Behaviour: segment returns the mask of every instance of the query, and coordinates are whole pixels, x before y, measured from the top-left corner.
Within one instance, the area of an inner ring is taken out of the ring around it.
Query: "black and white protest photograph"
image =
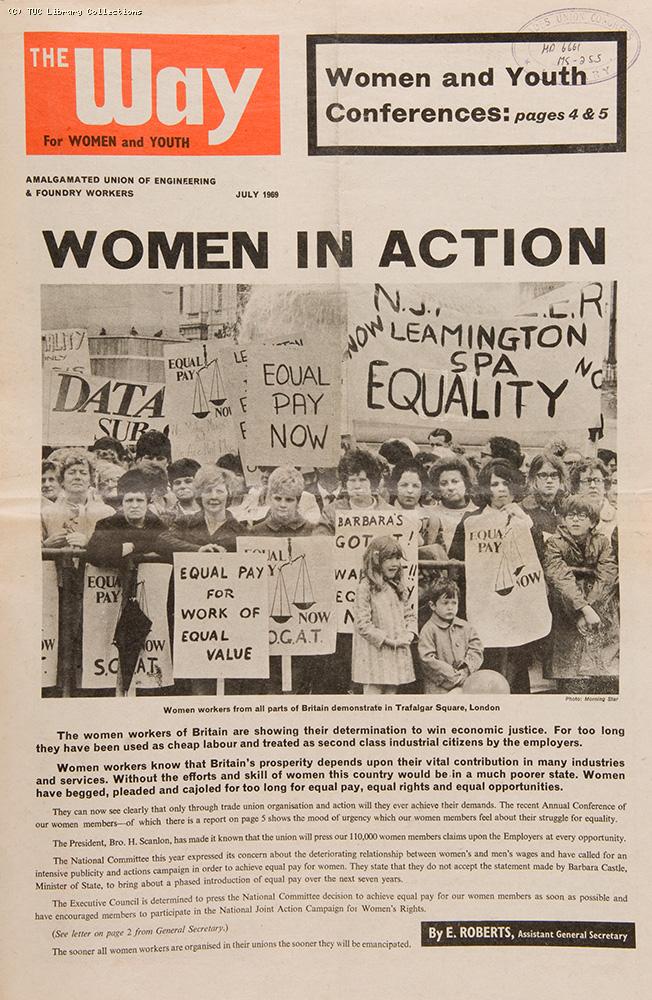
[[[619,693],[618,460],[616,440],[617,286],[613,281],[394,284],[317,285],[180,284],[42,285],[41,294],[43,417],[41,500],[43,593],[42,696],[61,697],[408,695],[445,701],[485,695],[615,696]]]

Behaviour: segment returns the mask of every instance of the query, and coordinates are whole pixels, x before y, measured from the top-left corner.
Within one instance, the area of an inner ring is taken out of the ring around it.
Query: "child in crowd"
[[[459,588],[454,581],[442,578],[432,584],[427,595],[431,616],[420,632],[418,648],[421,673],[425,694],[444,694],[463,683],[474,672],[480,669],[483,661],[483,646],[474,628],[467,622],[457,617],[459,602]]]
[[[417,633],[416,617],[409,601],[409,596],[403,576],[403,553],[400,545],[391,535],[372,537],[363,557],[362,577],[357,589],[355,607],[355,628],[353,640],[353,660],[352,677],[354,682],[362,684],[364,694],[395,694],[398,686],[411,683],[415,678],[410,646]]]

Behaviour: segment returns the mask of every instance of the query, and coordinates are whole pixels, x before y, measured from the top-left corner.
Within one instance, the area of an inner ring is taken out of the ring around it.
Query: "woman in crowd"
[[[478,529],[485,510],[501,513],[499,530],[504,533],[513,519],[521,521],[531,532],[537,554],[542,553],[543,541],[540,532],[534,528],[531,518],[523,511],[519,504],[525,489],[525,477],[511,462],[501,459],[491,459],[479,471],[477,497],[480,507],[478,511],[464,514],[455,531],[449,554],[451,558],[466,561],[466,529],[478,518]],[[529,666],[531,661],[530,641],[536,639],[538,635],[531,635],[530,639],[524,638],[522,646],[486,647],[483,668],[496,670],[506,678],[512,694],[530,694]],[[459,617],[468,618],[473,625],[473,617],[466,606],[466,575],[469,567],[465,567],[464,585],[460,587],[462,597]]]
[[[194,514],[182,515],[157,539],[156,548],[161,555],[171,561],[175,552],[198,553],[214,553],[235,552],[237,547],[236,537],[246,533],[244,527],[227,511],[235,484],[232,473],[216,466],[203,466],[197,471],[194,481],[194,491],[200,510]],[[216,691],[216,680],[201,678],[177,682],[178,692],[196,695],[213,695]],[[168,615],[171,635],[174,636],[173,589],[172,583],[168,599]]]
[[[616,510],[606,497],[610,487],[610,477],[606,466],[598,459],[588,459],[573,465],[570,474],[571,492],[594,501],[599,511],[599,520],[596,530],[611,540],[616,528]]]
[[[57,450],[56,475],[61,491],[56,501],[42,503],[42,543],[44,548],[60,548],[71,547],[80,550],[80,557],[94,531],[98,521],[113,514],[113,508],[95,499],[93,488],[93,464],[88,452],[75,448]],[[59,612],[61,621],[65,621],[65,632],[68,651],[68,676],[73,677],[81,671],[83,638],[83,608],[85,565],[83,558],[75,558],[57,561],[57,583],[59,590]],[[60,678],[58,683],[68,683]]]
[[[407,513],[413,513],[419,517],[420,526],[419,541],[420,546],[442,544],[441,523],[434,510],[425,508],[422,503],[422,498],[428,487],[427,475],[419,462],[412,459],[406,462],[400,463],[394,467],[387,482],[390,505]],[[446,557],[443,551],[441,557]]]
[[[125,471],[124,467],[118,465],[112,462],[104,460],[97,460],[95,467],[95,473],[96,495],[105,503],[115,509],[119,507],[120,502],[117,490],[117,484]]]
[[[554,534],[560,522],[562,502],[568,491],[568,484],[566,468],[561,458],[549,452],[541,452],[532,459],[528,473],[528,494],[522,502],[522,507],[532,519],[534,525],[545,535]]]
[[[123,473],[117,484],[117,495],[120,506],[118,511],[98,522],[88,544],[87,555],[88,561],[97,566],[120,566],[126,557],[156,551],[158,537],[164,529],[164,524],[159,518],[148,510],[150,493],[148,477],[136,468]]]
[[[159,538],[157,545],[158,551],[168,559],[175,552],[236,552],[236,537],[246,532],[227,510],[230,503],[233,483],[232,473],[214,466],[203,466],[196,473],[194,483],[195,496],[201,509],[193,514],[180,516]]]
[[[469,463],[461,456],[453,456],[437,461],[431,470],[430,479],[434,495],[438,502],[437,511],[441,523],[443,544],[448,553],[457,526],[465,514],[477,511],[477,507],[471,498],[473,487],[473,474]]]
[[[269,479],[275,467],[271,466],[259,466],[261,484],[251,489],[237,504],[233,511],[238,520],[247,525],[250,529],[258,526],[270,513]],[[320,520],[320,512],[314,496],[311,492],[306,491],[304,479],[304,486],[299,497],[297,509],[300,516],[314,525]]]
[[[553,655],[549,675],[557,681],[558,690],[569,694],[608,693],[617,691],[618,659],[618,595],[617,566],[609,539],[599,529],[599,509],[593,500],[583,495],[573,495],[565,500],[562,509],[562,521],[556,533],[547,540],[544,558],[544,568],[550,591],[553,617]]]
[[[158,538],[165,527],[164,523],[148,509],[151,497],[151,476],[136,467],[123,473],[117,484],[118,509],[113,515],[98,522],[88,545],[87,560],[98,567],[116,567],[119,571],[123,599],[137,596],[138,564],[128,557],[156,553]],[[117,691],[124,691],[122,673],[118,672]],[[162,693],[164,688],[151,690],[148,694]]]
[[[92,488],[94,471],[91,458],[88,453],[81,449],[70,448],[60,455],[56,472],[61,491],[54,503],[45,506],[42,512],[43,538],[43,546],[47,548],[68,546],[81,548],[85,547],[99,520],[112,514],[114,510],[102,501],[95,499]]]
[[[383,469],[383,462],[371,451],[361,448],[352,448],[344,453],[338,465],[338,473],[343,492],[341,497],[324,507],[318,529],[323,533],[333,534],[336,526],[337,512],[343,510],[387,509],[387,505],[378,495]]]
[[[52,504],[58,497],[61,491],[61,486],[57,477],[57,463],[49,459],[42,460],[41,473],[41,494],[43,499]]]
[[[315,530],[317,534],[335,534],[338,511],[369,511],[389,509],[387,503],[378,495],[385,462],[368,449],[355,447],[344,452],[338,464],[338,474],[342,492],[336,500],[324,506],[321,520]],[[321,676],[323,686],[321,690],[313,688],[314,693],[330,693],[345,694],[351,689],[352,635],[338,631],[335,652],[324,659],[325,663]]]
[[[176,499],[176,504],[173,509],[174,519],[180,516],[195,514],[201,512],[195,497],[195,477],[200,468],[200,463],[188,458],[182,458],[173,462],[168,466],[167,473],[169,486]]]
[[[561,522],[563,502],[569,490],[568,473],[562,458],[550,451],[545,450],[533,457],[528,473],[528,494],[522,502],[522,507],[532,519],[535,528],[544,540],[554,534]],[[552,679],[551,664],[553,654],[553,637],[552,632],[529,645],[533,664],[544,679]]]
[[[282,466],[277,468],[270,474],[267,486],[268,513],[263,520],[258,522],[250,529],[249,534],[256,536],[271,536],[292,537],[312,534],[315,526],[299,513],[299,503],[304,490],[304,478],[301,472],[292,466]]]

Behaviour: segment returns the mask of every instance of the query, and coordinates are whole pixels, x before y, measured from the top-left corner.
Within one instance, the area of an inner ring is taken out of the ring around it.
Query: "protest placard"
[[[236,449],[236,440],[231,413],[232,408],[230,398],[225,386],[218,357],[218,340],[196,341],[185,344],[167,344],[164,350],[166,398],[166,413],[170,437],[174,444],[174,459],[190,455],[202,464],[215,462],[218,457]]]
[[[577,443],[584,442],[589,428],[600,424],[603,361],[607,355],[611,297],[610,284],[595,280],[587,284],[559,284],[542,294],[539,285],[511,286],[511,293],[489,288],[378,285],[351,290],[347,358],[348,397],[351,414],[360,432],[379,422],[416,430],[428,421],[441,423],[472,441],[474,431],[486,437],[488,432],[540,444],[556,432]]]
[[[364,552],[371,539],[377,536],[390,535],[400,542],[404,557],[404,569],[411,605],[416,613],[418,596],[417,585],[417,564],[419,540],[420,519],[416,515],[390,510],[343,510],[337,512],[335,535],[335,561],[336,601],[338,612],[338,633],[353,633],[355,620],[354,610],[357,585],[362,577],[362,565]]]
[[[265,557],[259,553],[174,553],[175,604],[174,667],[175,678],[244,678],[267,677],[269,672],[267,634],[261,623],[266,622],[267,604],[267,566]]]
[[[86,329],[69,328],[71,329],[55,329],[43,330],[41,334],[42,352],[42,366],[44,370],[53,369],[60,371],[74,372],[78,374],[91,374],[88,337],[88,333]]]
[[[308,347],[255,344],[248,348],[247,398],[248,402],[246,453],[247,463],[261,465],[336,466],[340,453],[341,413],[341,382],[339,341],[313,344]]]
[[[59,639],[58,619],[59,615],[59,599],[56,566],[54,562],[42,561],[42,584],[43,590],[42,613],[41,664],[42,687],[51,687],[57,684],[58,649]]]
[[[164,413],[165,386],[157,383],[137,383],[111,378],[51,370],[44,372],[44,412],[43,443],[52,447],[75,445],[86,447],[99,437],[112,436],[126,445],[135,442],[144,431],[153,429],[164,431],[167,422]]]
[[[243,453],[246,439],[246,423],[247,349],[230,341],[218,346],[217,353],[219,367],[221,371],[226,394],[230,405],[234,432],[239,450]]]
[[[551,616],[548,603],[544,575],[534,544],[528,520],[487,506],[480,514],[469,517],[464,521],[467,617],[476,629],[485,646],[492,647],[519,646],[547,635],[551,626]]]
[[[244,457],[243,467],[247,484],[252,486],[256,481],[256,464],[249,466],[246,461],[247,415],[247,395],[248,347],[235,344],[231,341],[219,343],[217,350],[218,361],[232,414],[234,435],[240,455]],[[284,339],[274,339],[273,344],[301,346],[304,342],[301,336],[292,340]]]
[[[123,597],[120,571],[110,568],[99,568],[88,565],[85,572],[83,611],[84,620],[81,686],[85,688],[115,688],[119,667],[118,649],[113,641]],[[173,684],[170,636],[167,615],[167,599],[171,570],[167,565],[143,564],[138,567],[136,581],[136,597],[141,608],[153,622],[150,630],[137,657],[131,688],[164,688]]]
[[[332,539],[326,536],[282,538],[260,536],[255,538],[241,537],[237,539],[239,552],[261,553],[266,557],[269,577],[268,604],[270,654],[289,655],[330,653],[335,649],[337,622],[334,600],[335,596],[335,581]]]

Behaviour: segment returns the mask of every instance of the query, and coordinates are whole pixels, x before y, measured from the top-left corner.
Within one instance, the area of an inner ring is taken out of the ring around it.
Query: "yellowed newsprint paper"
[[[610,0],[609,8],[442,2],[186,2],[32,8],[2,3],[3,353],[1,407],[3,899],[1,991],[10,1000],[398,997],[542,1000],[554,993],[595,1000],[648,995],[650,975],[650,468],[649,228],[651,17],[643,0]]]

